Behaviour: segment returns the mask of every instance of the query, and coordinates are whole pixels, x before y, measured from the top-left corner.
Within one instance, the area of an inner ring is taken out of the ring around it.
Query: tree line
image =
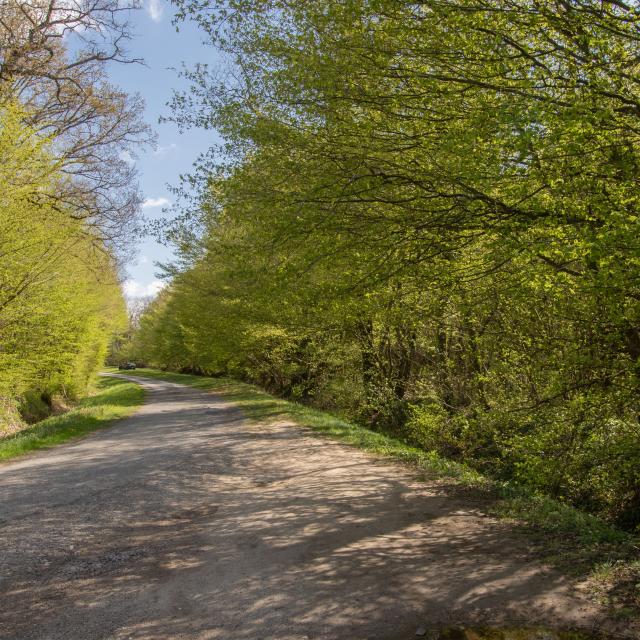
[[[167,232],[180,256],[167,270],[174,282],[149,307],[129,348],[132,355],[171,369],[238,376],[287,397],[329,409],[500,478],[513,480],[586,509],[630,530],[640,525],[640,429],[638,410],[640,340],[639,221],[640,10],[635,3],[593,0],[209,0],[177,0],[179,19],[193,19],[229,63],[223,70],[200,66],[185,72],[192,89],[173,97],[175,122],[217,130],[225,140],[202,158],[186,185],[197,190],[198,200]]]
[[[63,402],[85,392],[90,378],[103,363],[112,332],[126,325],[126,310],[120,286],[120,268],[132,245],[140,201],[135,172],[126,155],[153,140],[141,117],[142,103],[139,97],[129,96],[110,84],[107,74],[108,63],[130,61],[123,48],[130,34],[126,16],[131,6],[109,0],[5,0],[0,3],[0,435],[20,427],[24,420],[36,419],[50,411],[58,395]]]

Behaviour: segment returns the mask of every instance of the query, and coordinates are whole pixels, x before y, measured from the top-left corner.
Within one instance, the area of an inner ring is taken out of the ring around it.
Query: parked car
[[[127,363],[122,363],[118,366],[119,370],[135,370],[136,368],[136,364],[132,362],[125,362]]]

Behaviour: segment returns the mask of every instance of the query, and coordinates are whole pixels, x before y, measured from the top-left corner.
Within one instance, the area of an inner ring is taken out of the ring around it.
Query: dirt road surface
[[[245,420],[237,409],[215,396],[176,384],[140,379],[148,393],[146,402],[136,415],[89,437],[0,466],[0,638],[7,640],[180,639],[287,640],[415,638],[415,629],[443,623],[539,623],[549,626],[593,626],[600,615],[562,576],[537,563],[524,539],[445,486],[420,482],[414,471],[286,425],[256,425]]]

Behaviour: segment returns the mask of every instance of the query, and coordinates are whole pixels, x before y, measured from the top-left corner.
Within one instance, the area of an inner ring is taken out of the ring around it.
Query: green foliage
[[[107,247],[95,236],[91,227],[71,215],[54,197],[61,179],[55,159],[53,142],[36,134],[26,123],[27,113],[13,102],[0,106],[0,294],[0,405],[7,409],[0,411],[0,432],[14,430],[16,423],[15,409],[24,395],[37,396],[50,406],[55,394],[73,398],[84,392],[90,379],[103,362],[111,333],[124,322],[125,310],[114,261]]]
[[[170,369],[231,375],[255,382],[276,393],[340,412],[365,426],[450,457],[503,480],[508,478],[590,511],[631,530],[640,526],[639,373],[640,344],[639,137],[640,89],[636,81],[638,12],[635,7],[597,1],[542,3],[508,1],[407,3],[392,1],[214,0],[208,4],[179,0],[182,16],[194,18],[235,66],[224,83],[201,66],[189,74],[193,91],[175,98],[175,118],[184,126],[216,127],[225,136],[224,163],[203,161],[191,180],[203,195],[196,221],[168,230],[180,250],[172,284],[146,312],[130,349],[143,360]]]
[[[96,382],[93,392],[82,400],[77,407],[63,415],[50,417],[29,428],[9,437],[0,440],[0,460],[8,460],[35,450],[53,446],[81,436],[95,430],[110,426],[114,421],[130,415],[143,402],[144,392],[139,385],[112,378],[102,378]]]

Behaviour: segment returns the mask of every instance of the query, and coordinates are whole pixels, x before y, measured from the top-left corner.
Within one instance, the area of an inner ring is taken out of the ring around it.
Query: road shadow
[[[527,540],[456,494],[453,485],[421,482],[414,471],[283,425],[255,425],[246,421],[238,409],[217,398],[186,388],[153,382],[144,409],[115,428],[0,471],[0,555],[2,559],[0,629],[2,638],[157,639],[162,638],[229,639],[410,638],[417,627],[433,628],[454,624],[507,625],[522,621],[552,627],[599,626],[598,610],[572,592],[569,580],[539,563]]]

